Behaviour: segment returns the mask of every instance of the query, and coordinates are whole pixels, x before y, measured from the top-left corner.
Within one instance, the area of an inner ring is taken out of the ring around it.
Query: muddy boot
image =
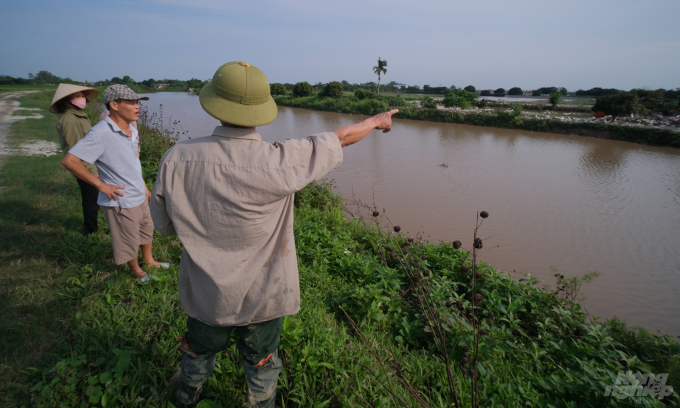
[[[202,384],[197,387],[193,387],[186,384],[182,381],[181,376],[181,367],[173,375],[170,381],[171,388],[176,388],[175,396],[178,403],[184,405],[189,405],[195,403],[199,400],[202,388]]]

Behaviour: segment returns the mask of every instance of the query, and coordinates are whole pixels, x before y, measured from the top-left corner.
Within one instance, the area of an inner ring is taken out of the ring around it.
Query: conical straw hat
[[[86,87],[76,85],[60,83],[58,87],[53,98],[49,111],[52,113],[58,113],[55,108],[55,104],[61,100],[75,93],[82,91],[88,101],[89,102],[93,100],[98,96],[99,92],[96,88]]]

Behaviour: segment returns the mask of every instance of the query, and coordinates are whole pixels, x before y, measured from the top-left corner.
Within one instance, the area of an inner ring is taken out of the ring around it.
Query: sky
[[[97,1],[63,0],[58,1],[0,0],[0,39],[0,74],[27,78],[29,74],[44,70],[80,81],[95,81],[130,75],[136,82],[151,78],[210,79],[220,65],[230,61],[246,61],[260,68],[271,82],[325,82],[346,80],[353,84],[378,80],[372,69],[379,57],[389,62],[382,81],[424,86],[474,86],[480,89],[519,87],[526,90],[554,86],[575,90],[596,87],[624,89],[680,88],[680,1],[580,0],[559,1],[547,0],[441,0],[343,0],[263,0],[241,1],[209,0]]]

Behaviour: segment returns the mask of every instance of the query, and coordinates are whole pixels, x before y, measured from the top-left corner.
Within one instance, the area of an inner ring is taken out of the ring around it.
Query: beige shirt
[[[300,307],[299,279],[293,229],[293,213],[294,193],[313,181],[321,178],[342,163],[343,155],[339,139],[335,133],[322,133],[303,139],[291,139],[273,144],[262,141],[260,135],[253,130],[218,126],[211,136],[192,139],[175,144],[162,158],[151,200],[151,212],[155,228],[164,235],[178,235],[184,247],[180,264],[179,293],[182,306],[189,316],[215,326],[235,326],[261,322],[297,313]]]

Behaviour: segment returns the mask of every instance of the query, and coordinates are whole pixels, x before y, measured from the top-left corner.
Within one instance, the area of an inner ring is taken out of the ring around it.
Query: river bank
[[[60,406],[93,405],[120,406],[147,405],[173,407],[168,381],[182,357],[174,353],[177,335],[185,331],[184,315],[177,297],[177,267],[159,274],[146,285],[131,280],[125,268],[113,265],[106,229],[92,238],[81,237],[78,188],[72,176],[60,166],[58,157],[10,157],[9,165],[0,170],[0,179],[7,189],[0,197],[1,258],[0,265],[3,341],[0,345],[0,399],[7,405]],[[395,406],[389,391],[379,384],[385,380],[367,345],[414,388],[428,406],[451,406],[445,370],[433,344],[417,300],[408,293],[411,283],[400,260],[418,259],[423,283],[429,289],[437,315],[449,324],[449,345],[454,361],[454,380],[465,407],[471,379],[462,374],[464,347],[472,341],[461,315],[468,306],[471,277],[460,267],[471,265],[464,249],[472,246],[472,231],[456,236],[465,244],[458,250],[449,242],[437,245],[392,232],[388,234],[344,217],[342,201],[326,187],[309,186],[296,197],[295,228],[300,270],[302,311],[284,320],[281,347],[285,370],[278,387],[281,406],[312,406],[321,403],[331,406]],[[487,265],[479,265],[482,276],[479,281],[487,333],[479,340],[488,354],[477,366],[482,406],[556,405],[563,404],[637,406],[636,402],[605,395],[607,386],[614,386],[619,370],[660,373],[669,372],[668,383],[677,387],[680,374],[673,362],[680,358],[680,347],[671,338],[628,327],[615,320],[606,323],[590,321],[578,305],[569,305],[559,293],[538,289],[533,279],[521,283]],[[244,381],[235,345],[218,358],[214,380],[206,384],[204,398],[224,406],[245,402]],[[13,125],[11,138],[31,137],[52,141],[56,117],[48,114],[28,129],[22,121]],[[178,264],[182,246],[177,238],[154,234],[154,257]],[[153,163],[163,153],[151,136],[141,142],[147,184],[152,185]],[[44,113],[50,101],[34,99],[22,98],[22,105],[36,107]],[[339,309],[340,304],[357,322],[367,341],[355,331]],[[362,217],[392,227],[387,219],[366,213]],[[676,396],[659,401],[649,398],[649,407],[673,403]],[[406,255],[393,260],[388,246]],[[413,396],[405,395],[410,404],[416,404]]]
[[[452,109],[426,109],[414,107],[411,103],[406,106],[402,104],[397,105],[389,100],[357,100],[350,97],[335,98],[324,98],[312,96],[299,98],[287,97],[274,97],[276,103],[282,106],[300,107],[308,109],[355,114],[364,114],[368,115],[396,107],[401,110],[393,117],[415,120],[424,120],[510,129],[519,129],[532,131],[594,137],[660,146],[680,147],[680,131],[672,130],[664,124],[662,128],[655,126],[648,126],[644,123],[616,121],[606,118],[599,120],[573,120],[562,114],[556,117],[543,115],[543,117],[535,115],[529,116],[509,110],[470,110],[464,111]],[[673,123],[673,130],[678,127]]]

